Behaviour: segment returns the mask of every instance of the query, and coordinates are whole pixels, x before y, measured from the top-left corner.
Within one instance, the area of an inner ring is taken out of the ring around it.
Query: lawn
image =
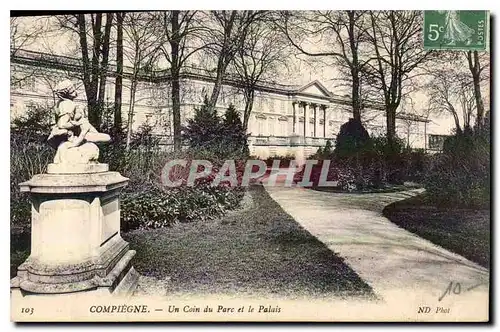
[[[245,293],[249,295],[264,294],[288,297],[312,296],[316,297],[341,298],[356,297],[374,299],[373,290],[338,256],[303,228],[276,203],[272,200],[262,186],[254,186],[249,191],[251,199],[244,209],[232,213],[219,220],[201,223],[179,224],[169,228],[153,230],[138,230],[127,233],[124,237],[137,252],[134,262],[135,268],[142,274],[168,283],[168,293],[225,294]]]
[[[338,187],[311,187],[310,189],[319,191],[336,193],[355,194],[365,194],[386,193],[390,193],[404,191],[414,189],[421,188],[421,186],[411,183],[401,185],[387,185],[383,187],[379,188],[372,188],[360,190],[356,190],[349,192]]]
[[[393,203],[387,206],[383,211],[384,215],[394,223],[407,230],[417,235],[460,255],[485,267],[489,268],[490,262],[490,210],[478,210],[455,208],[436,207],[427,199],[425,195],[420,195],[414,197]]]

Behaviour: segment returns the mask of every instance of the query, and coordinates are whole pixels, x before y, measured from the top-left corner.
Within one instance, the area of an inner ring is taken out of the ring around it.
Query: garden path
[[[397,226],[382,215],[383,207],[393,202],[416,195],[421,189],[390,193],[358,194],[323,192],[297,187],[267,186],[266,189],[272,198],[303,227],[345,260],[356,273],[370,285],[378,296],[384,301],[398,303],[402,300],[408,303],[418,303],[432,306],[435,311],[437,306],[451,306],[458,311],[460,303],[470,306],[470,300],[477,301],[479,311],[488,312],[489,271],[461,256],[444,249]],[[452,281],[451,291],[445,292]]]

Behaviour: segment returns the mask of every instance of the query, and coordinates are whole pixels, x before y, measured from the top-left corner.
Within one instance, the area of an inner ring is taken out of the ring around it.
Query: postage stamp
[[[83,12],[12,12],[10,22],[10,281],[11,321],[26,322],[485,322],[490,320],[491,183],[490,178],[490,53],[480,51],[486,47],[488,24],[486,11],[434,11],[425,14],[421,11],[339,11],[199,10],[174,10]],[[475,50],[470,52],[453,52],[446,49]]]
[[[484,51],[488,49],[489,37],[489,15],[488,11],[467,10],[435,10],[433,11],[424,11],[424,48],[436,50],[473,50]]]

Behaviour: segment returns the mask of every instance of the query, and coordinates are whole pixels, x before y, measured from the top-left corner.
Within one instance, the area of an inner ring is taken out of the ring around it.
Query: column
[[[295,101],[292,102],[293,112],[293,134],[297,133],[296,132],[296,106],[297,102]]]
[[[313,106],[314,114],[314,137],[319,137],[319,133],[318,122],[319,118],[318,113],[318,105],[316,104],[311,104],[312,108]]]
[[[327,121],[326,112],[327,106],[325,105],[321,105],[321,109],[323,110],[324,123],[323,124],[323,137],[325,138],[327,137],[326,132]]]
[[[308,108],[308,103],[304,102],[303,101],[304,113],[304,138],[308,136],[310,133],[309,115]]]

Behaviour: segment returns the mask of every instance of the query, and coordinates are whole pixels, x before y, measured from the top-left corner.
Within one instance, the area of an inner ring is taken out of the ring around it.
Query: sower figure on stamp
[[[55,93],[59,99],[56,105],[57,116],[57,120],[48,138],[48,144],[57,150],[53,163],[82,163],[97,162],[99,154],[99,148],[93,143],[106,142],[110,142],[110,136],[106,134],[100,133],[91,125],[85,116],[85,112],[77,107],[74,100],[77,96],[76,88],[70,80],[64,80],[57,85],[55,89]]]
[[[445,31],[444,40],[448,41],[447,45],[456,45],[457,42],[464,42],[468,46],[471,42],[471,38],[475,31],[460,20],[460,16],[458,11],[452,10],[448,11],[437,11],[441,14],[445,14]]]

